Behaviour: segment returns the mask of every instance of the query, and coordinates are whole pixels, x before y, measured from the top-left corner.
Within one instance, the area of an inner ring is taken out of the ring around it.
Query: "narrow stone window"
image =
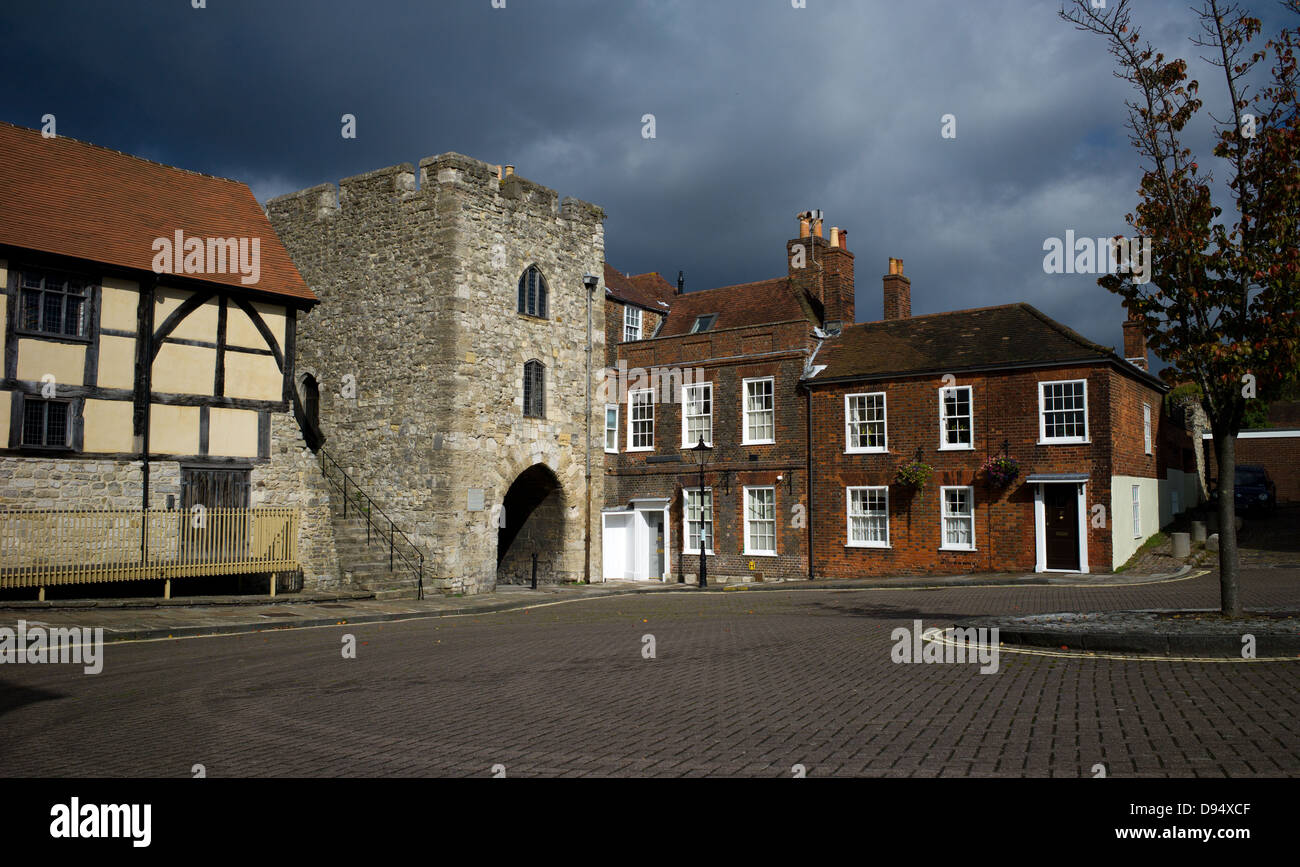
[[[523,393],[524,416],[539,418],[545,417],[545,399],[544,366],[540,361],[532,360],[524,364]]]
[[[518,286],[518,312],[524,314],[541,318],[547,318],[547,285],[539,269],[535,266],[530,266],[520,278]]]

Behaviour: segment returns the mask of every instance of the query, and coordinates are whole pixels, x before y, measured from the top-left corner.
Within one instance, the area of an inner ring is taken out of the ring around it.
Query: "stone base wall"
[[[303,569],[305,590],[335,589],[342,586],[329,510],[330,495],[314,455],[307,449],[293,416],[287,413],[272,416],[271,459],[253,466],[250,473],[250,505],[254,507],[297,507],[300,513],[299,554]],[[0,509],[140,509],[143,485],[142,461],[86,458],[71,455],[46,458],[28,457],[0,457]],[[177,509],[181,500],[181,465],[176,460],[150,460],[149,508],[166,510],[170,494]]]
[[[50,509],[139,509],[141,505],[143,478],[143,461],[98,460],[82,458],[69,455],[49,458],[23,457],[0,457],[0,508]],[[154,460],[150,462],[150,508],[163,509],[167,507],[167,496],[172,495],[178,504],[180,495],[180,466],[176,461]]]
[[[331,492],[321,473],[316,456],[307,448],[292,413],[272,415],[271,426],[271,457],[269,462],[255,465],[250,475],[250,505],[254,507],[297,507],[300,513],[298,543],[304,590],[328,590],[342,588],[343,582],[334,540],[334,531],[330,508]]]

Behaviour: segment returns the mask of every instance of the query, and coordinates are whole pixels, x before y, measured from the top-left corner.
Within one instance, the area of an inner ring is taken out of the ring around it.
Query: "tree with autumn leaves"
[[[1217,70],[1213,87],[1204,91],[1212,106],[1214,168],[1198,156],[1186,127],[1204,105],[1200,83],[1188,78],[1186,61],[1156,51],[1133,22],[1129,1],[1074,0],[1059,13],[1079,29],[1102,36],[1117,66],[1116,76],[1130,83],[1136,94],[1126,102],[1131,143],[1143,161],[1138,206],[1125,220],[1141,236],[1152,240],[1152,260],[1144,283],[1125,273],[1103,275],[1098,284],[1121,297],[1130,318],[1140,321],[1149,345],[1170,367],[1161,374],[1170,382],[1195,382],[1212,430],[1219,471],[1218,499],[1221,606],[1225,615],[1241,616],[1234,496],[1235,443],[1250,401],[1269,397],[1296,383],[1300,359],[1300,110],[1296,54],[1300,20],[1257,46],[1263,24],[1231,1],[1205,0],[1194,12],[1201,30],[1189,40]],[[1214,169],[1221,169],[1226,188],[1216,201]],[[1300,15],[1300,0],[1286,0],[1281,6]]]

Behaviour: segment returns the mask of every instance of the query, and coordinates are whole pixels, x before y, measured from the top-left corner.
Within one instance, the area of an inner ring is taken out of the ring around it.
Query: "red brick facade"
[[[1145,454],[1141,410],[1144,400],[1152,405],[1153,452],[1160,422],[1158,392],[1103,363],[1088,366],[978,373],[955,377],[955,386],[971,386],[973,450],[940,450],[939,393],[945,382],[940,375],[819,385],[813,379],[813,428],[821,434],[813,440],[814,496],[810,512],[814,528],[815,573],[819,577],[855,577],[864,575],[951,574],[990,571],[1033,571],[1036,565],[1034,485],[1024,481],[1032,474],[1086,473],[1085,503],[1090,517],[1095,504],[1110,508],[1112,474],[1155,477],[1155,456]],[[1088,444],[1039,444],[1039,382],[1085,379],[1088,404]],[[856,486],[889,487],[889,548],[853,547],[848,544],[847,488]],[[845,395],[885,392],[888,453],[846,453]],[[943,550],[939,493],[943,486],[973,487],[975,551]],[[1020,477],[1006,488],[992,487],[979,469],[987,457],[1001,453],[1006,453],[1020,463]],[[1086,521],[1089,571],[1109,570],[1112,549],[1109,526],[1097,527]],[[934,469],[925,489],[913,493],[895,482],[896,467],[918,456]]]
[[[883,279],[888,314],[883,329],[854,325],[854,263],[837,228],[824,238],[818,213],[802,214],[801,235],[786,244],[789,269],[784,278],[671,296],[671,309],[655,338],[646,313],[643,341],[622,343],[624,297],[607,301],[607,363],[625,377],[671,369],[686,381],[711,384],[713,446],[703,484],[712,491],[714,553],[707,558],[711,582],[992,571],[1033,571],[1039,563],[1036,495],[1084,486],[1082,538],[1089,572],[1110,569],[1113,550],[1110,524],[1093,526],[1093,505],[1111,509],[1111,476],[1163,479],[1166,466],[1186,464],[1185,438],[1171,438],[1161,400],[1164,389],[1153,377],[1024,304],[912,318],[909,283],[896,259]],[[699,487],[699,471],[683,435],[681,393],[655,392],[653,449],[630,450],[628,390],[655,384],[611,381],[605,386],[618,400],[618,452],[606,454],[606,514],[635,515],[638,502],[666,512],[669,576],[695,580],[701,558],[684,550],[683,490]],[[1041,444],[1039,382],[1085,380],[1088,436],[1086,443]],[[846,454],[845,395],[885,392],[887,452]],[[848,487],[888,487],[888,547],[848,545]],[[955,386],[972,388],[972,448],[940,449],[940,394],[945,368],[954,372]],[[948,550],[942,543],[941,488],[972,487],[974,550]],[[744,444],[744,381],[764,377],[773,379],[773,443]],[[775,555],[747,552],[745,487],[771,488],[775,504]],[[1020,476],[1006,488],[993,487],[979,470],[986,457],[1004,452],[1020,462]],[[912,493],[895,482],[897,466],[918,456],[935,470],[925,489]],[[1149,406],[1150,450],[1144,434],[1143,405]],[[1030,474],[1050,474],[1045,484],[1027,482]]]

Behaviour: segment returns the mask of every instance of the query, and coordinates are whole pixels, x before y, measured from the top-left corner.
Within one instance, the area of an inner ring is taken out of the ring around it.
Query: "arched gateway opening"
[[[539,583],[554,583],[565,579],[560,571],[564,542],[563,492],[559,480],[549,468],[542,464],[536,464],[523,471],[510,486],[504,498],[504,525],[498,528],[497,563],[497,584],[527,584],[532,581],[533,555],[537,555],[537,574]]]

